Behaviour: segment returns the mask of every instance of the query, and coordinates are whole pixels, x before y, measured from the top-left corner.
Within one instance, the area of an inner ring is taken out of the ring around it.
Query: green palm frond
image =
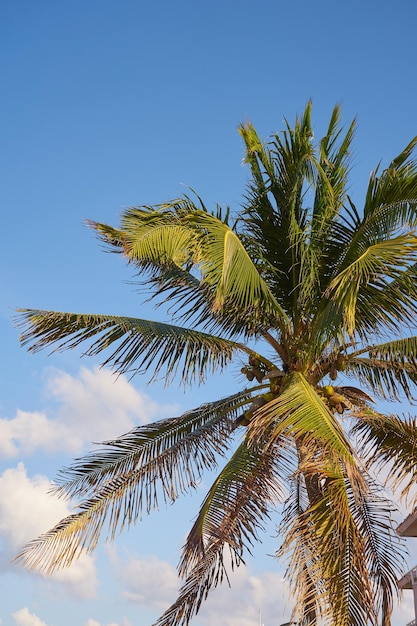
[[[166,502],[173,502],[178,496],[196,487],[204,469],[213,469],[231,445],[230,437],[235,428],[235,420],[241,408],[250,401],[250,394],[245,391],[230,397],[202,406],[179,417],[165,420],[137,428],[117,439],[106,443],[105,447],[75,461],[72,466],[61,471],[55,491],[59,496],[87,498],[78,506],[78,511],[67,517],[51,530],[25,546],[16,559],[30,568],[39,568],[51,574],[56,568],[67,566],[83,551],[94,551],[106,521],[108,526],[108,539],[113,540],[118,531],[133,524],[141,517],[144,510],[148,513],[158,507],[160,496]]]
[[[121,244],[130,261],[146,269],[161,267],[172,266],[189,271],[192,267],[201,277],[201,284],[209,288],[210,297],[205,291],[206,300],[210,305],[212,314],[221,318],[222,312],[231,309],[246,318],[247,326],[251,318],[257,317],[257,324],[261,323],[265,325],[270,318],[282,325],[287,321],[285,312],[273,296],[238,236],[225,220],[187,203],[188,211],[174,210],[177,206],[159,207],[153,210],[141,208],[130,210],[128,224],[133,220],[136,226],[134,231],[127,231]],[[111,244],[119,244],[112,231],[100,224],[92,224],[105,240],[108,235]]]
[[[356,119],[352,122],[344,136],[342,138],[341,117],[340,107],[336,106],[333,110],[326,135],[321,139],[320,146],[319,175],[316,185],[312,226],[312,232],[321,239],[324,233],[329,234],[334,220],[345,203],[347,191],[348,177],[350,166],[351,147],[356,125]]]
[[[203,381],[207,374],[223,368],[229,363],[236,351],[247,351],[242,345],[222,338],[178,326],[136,318],[90,314],[82,314],[20,309],[18,325],[23,329],[21,340],[24,345],[31,344],[29,349],[35,352],[51,344],[57,344],[56,350],[73,348],[92,338],[97,337],[85,351],[86,356],[96,355],[111,347],[114,351],[104,360],[103,365],[110,365],[117,371],[122,373],[127,372],[151,371],[153,380],[161,373],[168,382],[180,372],[182,382]]]
[[[382,359],[393,365],[398,364],[414,366],[417,367],[417,336],[413,336],[394,340],[369,347],[368,351],[371,358]]]
[[[377,170],[371,175],[366,195],[364,210],[364,229],[369,223],[382,234],[387,227],[391,230],[406,223],[411,227],[415,227],[417,218],[416,211],[417,187],[416,181],[417,161],[410,158],[417,144],[417,137],[415,137],[400,155],[393,160],[388,168],[379,175]]]
[[[253,174],[253,183],[249,188],[247,207],[244,216],[246,228],[250,234],[248,238],[257,246],[265,265],[264,271],[273,285],[273,290],[287,311],[294,312],[294,304],[298,298],[298,291],[303,282],[300,273],[303,254],[307,249],[305,233],[306,213],[302,206],[306,179],[311,183],[314,179],[316,162],[312,140],[311,115],[311,104],[309,103],[301,119],[297,118],[294,130],[288,125],[282,135],[276,134],[268,145],[263,145],[251,124],[242,125],[239,130],[246,144],[246,160],[251,166]]]
[[[382,415],[368,408],[358,415],[359,419],[354,424],[353,431],[359,438],[362,452],[370,466],[375,466],[380,470],[388,468],[387,484],[394,489],[401,488],[401,494],[403,498],[411,493],[414,505],[417,504],[417,496],[411,492],[416,485],[417,477],[417,418],[410,416]]]
[[[323,399],[306,379],[301,372],[294,372],[280,395],[265,406],[258,410],[248,428],[250,441],[255,442],[259,439],[263,440],[267,436],[270,443],[279,440],[282,435],[287,433],[296,439],[301,439],[305,442],[319,442],[322,446],[331,448],[337,451],[340,457],[351,460],[353,452],[351,446],[338,422]]]
[[[358,296],[362,285],[372,284],[381,287],[385,286],[388,278],[397,278],[400,270],[415,262],[417,257],[417,237],[412,233],[406,233],[385,241],[374,243],[365,249],[344,269],[333,280],[329,287],[326,295],[336,301],[338,306],[343,309],[347,332],[351,334],[357,329],[356,320],[356,312]]]
[[[258,540],[258,531],[263,529],[262,522],[268,518],[272,507],[282,495],[281,481],[279,475],[280,456],[271,450],[267,455],[253,448],[248,448],[244,440],[217,478],[203,503],[195,523],[187,538],[180,566],[180,574],[187,577],[177,600],[157,622],[157,626],[166,626],[173,623],[185,626],[200,607],[202,600],[206,598],[210,590],[218,585],[224,577],[228,578],[227,570],[243,563],[244,550],[249,550],[254,540]],[[281,457],[281,462],[288,463],[285,459]],[[231,557],[225,559],[227,552]]]
[[[353,357],[348,359],[346,366],[346,374],[357,379],[369,389],[378,397],[387,400],[399,400],[405,395],[408,400],[413,401],[414,397],[413,392],[413,387],[417,384],[415,369],[415,365],[407,364],[395,360],[389,361],[383,358],[358,357],[353,359]]]
[[[244,315],[246,310],[250,310],[253,316],[259,315],[260,319],[267,314],[274,319],[278,325],[284,327],[287,323],[287,316],[285,312],[276,300],[263,279],[238,236],[229,226],[220,220],[208,214],[200,212],[196,212],[187,217],[187,222],[198,231],[197,262],[201,270],[204,282],[208,284],[213,289],[214,297],[214,310],[218,311],[230,305]]]

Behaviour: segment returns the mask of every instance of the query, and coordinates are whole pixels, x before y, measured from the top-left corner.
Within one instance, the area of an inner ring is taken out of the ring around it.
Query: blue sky
[[[8,626],[130,626],[151,624],[173,598],[178,584],[174,570],[183,540],[203,492],[159,512],[56,578],[48,579],[9,564],[20,544],[46,529],[66,513],[66,505],[45,495],[58,468],[89,448],[90,442],[118,435],[137,423],[176,414],[219,395],[227,395],[237,383],[236,369],[198,389],[164,388],[161,383],[148,387],[146,378],[114,381],[108,372],[96,369],[99,362],[80,358],[80,352],[30,355],[21,348],[11,321],[15,307],[156,316],[129,282],[132,276],[119,258],[105,253],[83,222],[88,218],[116,224],[122,208],[134,204],[157,203],[179,196],[192,186],[211,207],[217,202],[238,209],[248,174],[242,163],[242,143],[236,129],[240,121],[252,120],[262,138],[283,128],[285,117],[292,121],[311,97],[317,137],[322,133],[334,104],[341,103],[346,122],[358,116],[351,195],[359,207],[370,171],[380,162],[385,165],[417,134],[415,29],[417,8],[412,0],[346,3],[266,0],[159,1],[91,0],[64,2],[18,0],[2,4],[0,26],[1,108],[1,197],[3,233],[0,257],[3,287],[0,305],[3,356],[0,383],[0,624]],[[232,588],[215,591],[194,625],[256,626],[261,608],[265,626],[285,623],[291,608],[283,578],[283,565],[264,555],[273,551],[275,543],[269,539],[233,580]],[[393,626],[402,626],[413,618],[411,599],[407,594],[394,616]],[[417,545],[410,543],[411,558],[417,562]]]

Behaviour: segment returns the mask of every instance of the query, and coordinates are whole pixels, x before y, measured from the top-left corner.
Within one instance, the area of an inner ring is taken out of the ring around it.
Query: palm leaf
[[[351,459],[353,451],[342,429],[323,399],[306,379],[301,372],[293,372],[281,394],[256,412],[248,427],[250,441],[254,443],[259,439],[263,440],[268,432],[268,441],[272,443],[278,440],[285,433],[296,439],[301,439],[305,442],[318,442],[325,447],[331,448],[338,452],[342,458]]]
[[[316,162],[312,140],[311,115],[311,104],[309,102],[301,119],[297,119],[293,131],[287,122],[285,132],[276,134],[267,146],[263,145],[251,124],[242,125],[239,130],[246,144],[246,160],[251,166],[254,181],[249,187],[247,207],[244,216],[247,238],[258,251],[257,257],[263,260],[265,274],[268,278],[268,283],[273,285],[273,291],[286,311],[294,312],[294,304],[298,298],[298,292],[303,282],[300,272],[303,255],[307,248],[304,228],[307,213],[301,208],[305,182],[314,180]]]
[[[398,361],[388,361],[385,359],[358,357],[348,359],[346,365],[346,374],[354,377],[369,388],[376,395],[381,398],[388,400],[401,400],[404,394],[411,401],[413,401],[412,385],[416,385],[415,365],[405,364]]]
[[[223,456],[231,444],[230,437],[235,428],[235,420],[241,407],[250,402],[250,393],[242,392],[225,399],[205,405],[181,416],[137,428],[116,440],[107,442],[105,447],[85,457],[76,460],[73,465],[61,472],[55,491],[61,496],[87,497],[79,506],[77,512],[67,517],[51,530],[25,546],[16,559],[29,568],[39,568],[51,574],[56,568],[67,566],[84,551],[90,552],[95,548],[106,521],[108,522],[108,537],[111,541],[125,525],[129,526],[142,516],[143,508],[148,513],[158,507],[160,495],[165,502],[172,502],[181,494],[196,486],[204,469],[212,469],[217,466],[219,456]]]
[[[110,365],[120,373],[129,372],[152,371],[152,380],[162,373],[167,382],[180,372],[182,382],[203,381],[207,374],[223,368],[230,362],[236,351],[248,351],[242,345],[229,340],[182,327],[135,318],[89,314],[81,314],[20,309],[18,325],[24,329],[20,338],[24,345],[31,344],[29,349],[35,352],[50,344],[57,344],[56,351],[75,347],[97,335],[94,342],[87,347],[85,354],[91,356],[96,355],[112,346],[113,352],[104,360],[103,365]]]
[[[153,210],[146,208],[129,209],[122,221],[122,227],[126,228],[126,233],[122,230],[115,235],[114,231],[101,224],[92,224],[105,240],[108,236],[110,245],[122,246],[130,261],[146,269],[153,267],[175,266],[188,272],[192,267],[201,276],[201,284],[209,287],[210,296],[208,300],[213,314],[221,319],[223,310],[230,316],[229,308],[235,311],[237,319],[243,316],[248,324],[251,318],[257,317],[257,324],[272,318],[282,324],[286,318],[285,312],[274,298],[236,233],[228,224],[227,219],[222,219],[194,206],[187,199],[183,201],[187,208],[183,210],[183,204],[164,205]],[[245,311],[251,312],[249,317]]]
[[[251,312],[252,316],[261,318],[267,314],[274,318],[279,326],[284,327],[287,322],[287,316],[272,294],[236,233],[224,222],[206,213],[196,212],[186,218],[188,223],[198,230],[197,260],[203,276],[203,280],[213,289],[214,297],[213,305],[215,312],[231,305],[244,315],[248,308]]]
[[[157,626],[186,625],[194,614],[198,612],[202,601],[206,598],[210,590],[218,585],[228,575],[225,560],[225,548],[229,547],[230,557],[229,567],[233,568],[241,564],[245,548],[250,550],[253,540],[258,540],[257,533],[262,527],[262,520],[268,518],[272,506],[282,494],[278,474],[279,460],[274,452],[264,454],[242,442],[213,485],[203,503],[196,521],[187,539],[180,565],[180,573],[187,576],[177,600],[157,622]],[[257,497],[253,498],[255,492]]]
[[[347,465],[331,454],[312,454],[311,449],[308,457],[303,459],[300,471],[303,475],[308,496],[303,503],[299,495],[287,505],[281,528],[286,535],[281,552],[291,551],[289,574],[294,583],[303,579],[307,584],[297,587],[300,597],[301,614],[306,607],[315,607],[314,611],[332,624],[351,626],[361,626],[366,623],[378,624],[378,615],[388,620],[393,602],[393,592],[404,561],[399,560],[401,552],[393,551],[392,546],[399,543],[391,522],[391,508],[375,489],[370,490],[362,475],[354,465]]]
[[[358,419],[353,427],[353,432],[358,436],[362,451],[370,466],[375,465],[380,471],[389,468],[387,476],[387,484],[396,490],[400,486],[402,490],[401,496],[405,497],[411,493],[414,503],[417,503],[417,495],[411,492],[415,487],[417,478],[417,419],[411,416],[383,415],[369,409],[358,414]]]
[[[336,301],[339,307],[343,308],[347,331],[351,334],[357,329],[356,320],[356,312],[358,296],[362,285],[371,284],[385,286],[387,278],[397,278],[400,269],[415,261],[417,257],[417,237],[410,232],[390,239],[373,244],[368,247],[334,278],[328,289],[327,295]]]

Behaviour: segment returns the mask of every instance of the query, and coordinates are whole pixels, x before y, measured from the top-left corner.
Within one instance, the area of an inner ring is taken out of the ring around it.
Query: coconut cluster
[[[252,356],[249,360],[249,364],[241,369],[241,372],[245,374],[247,378],[251,383],[255,378],[259,384],[269,380],[269,391],[255,398],[244,414],[237,418],[236,422],[238,425],[247,426],[253,417],[254,413],[259,409],[276,398],[280,392],[283,373],[279,369],[267,370],[265,364]]]
[[[329,385],[325,385],[321,390],[321,395],[323,395],[327,403],[331,410],[337,411],[337,413],[342,414],[347,407],[346,398],[335,390],[333,386]]]

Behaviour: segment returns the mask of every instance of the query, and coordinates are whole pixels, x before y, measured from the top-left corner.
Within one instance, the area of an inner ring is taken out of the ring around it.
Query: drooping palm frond
[[[24,328],[20,339],[24,345],[30,344],[30,350],[35,352],[51,344],[57,344],[56,350],[61,350],[76,347],[85,341],[97,336],[84,353],[89,356],[96,355],[111,347],[114,351],[104,360],[103,365],[110,365],[119,373],[130,372],[150,371],[153,380],[159,375],[163,375],[167,382],[180,373],[182,381],[186,383],[205,380],[207,374],[223,368],[229,363],[236,351],[248,352],[243,346],[233,341],[194,330],[173,325],[141,319],[107,315],[81,314],[21,309],[19,313],[18,327]]]
[[[312,624],[346,624],[358,626],[366,623],[372,612],[372,593],[364,553],[364,542],[353,521],[349,505],[349,494],[340,464],[323,463],[323,458],[311,459],[309,469],[304,459],[302,484],[297,487],[296,500],[287,504],[281,526],[284,539],[279,556],[290,554],[288,575],[297,599],[293,617]],[[304,503],[300,500],[300,493],[305,490]]]
[[[386,474],[385,481],[393,489],[401,488],[401,497],[411,496],[413,507],[417,502],[417,495],[415,488],[417,481],[417,417],[409,416],[383,415],[368,408],[360,413],[353,427],[353,432],[359,439],[362,454],[366,459],[370,467],[374,467]]]
[[[156,276],[167,268],[176,267],[184,271],[193,268],[200,277],[198,289],[207,288],[204,292],[206,306],[210,305],[212,315],[221,320],[225,311],[226,320],[230,318],[230,309],[235,313],[235,317],[244,318],[246,327],[263,325],[270,326],[272,320],[279,325],[285,325],[287,316],[284,310],[274,297],[235,231],[229,226],[227,221],[196,207],[192,211],[188,202],[186,211],[181,212],[176,205],[172,207],[164,205],[163,212],[158,206],[152,211],[148,208],[131,209],[138,226],[134,232],[128,231],[122,235],[116,234],[105,225],[94,223],[92,225],[104,239],[109,238],[110,245],[121,246],[131,262],[148,270],[157,268]],[[190,287],[189,279],[186,287]],[[194,291],[197,285],[193,283]]]
[[[36,568],[52,573],[56,568],[67,566],[83,551],[93,551],[106,522],[108,526],[108,538],[112,541],[119,530],[136,522],[144,512],[149,513],[159,505],[159,499],[169,502],[196,486],[204,470],[213,469],[231,446],[230,437],[235,428],[235,420],[242,407],[250,402],[250,393],[246,391],[200,407],[181,416],[138,427],[114,441],[107,442],[105,447],[77,460],[68,468],[61,471],[55,491],[59,496],[85,498],[76,513],[69,515],[50,531],[26,545],[16,559],[30,568]]]
[[[355,466],[345,464],[332,455],[311,454],[311,449],[303,459],[300,467],[305,485],[304,504],[300,498],[300,485],[287,505],[281,528],[285,538],[281,552],[291,552],[289,574],[299,595],[298,615],[306,617],[306,609],[315,616],[313,621],[320,615],[321,623],[348,626],[359,626],[370,623],[377,625],[381,616],[384,624],[389,624],[389,617],[393,603],[393,590],[401,570],[399,542],[391,523],[391,509]],[[397,546],[396,556],[393,555],[393,545]]]
[[[185,626],[198,610],[212,588],[216,587],[224,578],[228,578],[228,569],[233,569],[242,563],[245,550],[249,550],[254,540],[258,540],[258,531],[263,529],[263,521],[267,519],[273,506],[282,496],[282,481],[279,474],[280,462],[284,464],[289,463],[281,454],[276,454],[272,449],[266,454],[248,447],[244,440],[216,479],[201,507],[200,512],[187,538],[179,568],[181,576],[186,576],[186,580],[176,601],[157,622],[155,626],[167,626],[174,623],[180,626]]]
[[[158,507],[157,491],[155,488],[159,482],[165,500],[174,501],[179,493],[184,493],[188,488],[196,485],[204,469],[211,469],[217,464],[216,455],[223,455],[231,445],[230,437],[235,428],[235,421],[242,409],[252,401],[252,394],[250,390],[245,390],[225,398],[205,404],[178,417],[162,420],[143,426],[136,427],[128,433],[114,440],[103,442],[104,447],[76,460],[68,467],[60,471],[54,491],[59,495],[74,498],[85,497],[109,484],[117,478],[124,477],[129,480],[134,473],[139,491],[148,496],[144,498],[147,512]]]
[[[369,347],[365,351],[369,351],[369,355],[357,353],[358,356],[351,355],[346,363],[346,374],[359,380],[370,389],[379,397],[385,399],[394,399],[398,400],[404,395],[408,400],[413,401],[417,379],[417,370],[415,360],[415,337],[395,341]],[[398,349],[401,345],[405,346],[402,357],[398,352],[395,354],[389,351]]]

